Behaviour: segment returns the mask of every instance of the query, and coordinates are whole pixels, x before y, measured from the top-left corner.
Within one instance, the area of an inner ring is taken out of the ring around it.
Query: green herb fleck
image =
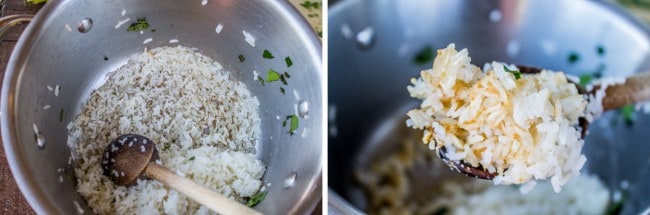
[[[104,56],[103,59],[104,61],[108,61],[110,59],[106,56]]]
[[[291,134],[295,133],[295,130],[298,128],[299,124],[298,117],[296,115],[292,115],[291,118],[290,133]]]
[[[149,25],[146,19],[147,18],[139,18],[138,17],[137,22],[131,24],[127,29],[128,32],[145,30],[146,29],[150,26]]]
[[[264,192],[259,192],[250,199],[249,200],[246,204],[249,207],[253,207],[260,203],[260,202],[264,200],[268,193],[268,191],[262,191]]]
[[[297,116],[295,115],[289,115],[291,116],[287,116],[283,122],[283,127],[286,126],[286,121],[289,120],[290,122],[290,127],[288,133],[291,135],[293,135],[298,127],[299,125],[299,120]]]
[[[239,56],[238,54],[238,58],[240,62],[241,63],[245,61],[245,57],[244,56],[240,54]]]
[[[322,37],[322,31],[318,31],[318,36],[321,37]]]
[[[188,159],[191,161],[195,160],[195,156],[193,156]]]
[[[505,71],[513,74],[516,80],[519,80],[521,77],[522,73],[518,70],[510,70],[507,66],[503,65],[503,67]]]
[[[628,192],[625,190],[623,190],[620,199],[616,200],[618,201],[610,200],[610,201],[604,214],[609,215],[616,215],[621,214],[621,212],[625,203],[627,200],[628,196]]]
[[[49,1],[47,0],[27,0],[24,2],[32,4],[39,4],[46,3]]]
[[[164,145],[163,146],[163,150],[166,151],[170,148],[170,145],[166,144]]]
[[[293,64],[293,63],[290,57],[288,55],[285,59],[285,60],[287,67],[291,67]]]
[[[155,30],[157,29],[152,29],[151,31],[152,33],[157,31]]]
[[[583,87],[583,88],[587,86],[587,85],[591,83],[591,82],[594,78],[593,74],[587,73],[585,74],[580,75],[579,80],[579,85]]]
[[[265,82],[263,78],[258,76],[257,79],[263,86],[265,85],[264,82]]]
[[[620,110],[623,117],[624,121],[628,126],[633,124],[634,121],[636,117],[635,114],[635,105],[627,105],[623,107]]]
[[[291,77],[289,73],[287,72],[285,72],[283,73],[286,78],[290,78]]]
[[[440,208],[433,213],[431,214],[434,215],[445,215],[449,213],[449,211],[447,207],[442,207]]]
[[[273,59],[274,57],[270,51],[266,50],[264,50],[263,53],[263,58],[269,59]]]
[[[421,50],[417,53],[413,59],[413,62],[416,64],[424,64],[430,62],[432,62],[434,58],[434,48],[429,45],[427,45]]]
[[[605,49],[602,45],[598,45],[597,48],[597,53],[599,56],[603,56],[605,53]]]
[[[60,110],[59,117],[60,122],[63,122],[64,113],[64,109],[63,108]]]
[[[286,95],[285,90],[283,87],[281,87],[279,88],[281,93],[284,95]]]
[[[280,76],[282,76],[277,72],[272,69],[270,69],[267,73],[267,80],[265,81],[270,82],[271,82],[280,80]]]
[[[308,0],[305,0],[304,2],[300,4],[300,5],[306,9],[310,9],[311,11],[312,7],[314,9],[318,9],[320,6],[320,2],[314,1],[313,2]]]
[[[568,57],[568,62],[571,64],[573,64],[577,62],[578,60],[579,62],[580,56],[575,52],[571,52]]]
[[[281,81],[284,85],[288,85],[288,84],[284,75],[280,75],[280,77],[279,77]]]

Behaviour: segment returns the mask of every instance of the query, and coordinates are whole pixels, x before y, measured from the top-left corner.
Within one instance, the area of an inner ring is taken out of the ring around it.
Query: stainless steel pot
[[[32,207],[40,214],[75,214],[77,210],[72,201],[80,202],[85,212],[90,212],[70,181],[59,182],[58,168],[65,168],[65,177],[75,177],[68,162],[70,151],[66,144],[67,133],[66,126],[81,111],[82,105],[92,91],[104,81],[107,73],[126,63],[129,56],[142,52],[146,48],[170,45],[170,39],[178,39],[180,45],[195,47],[202,53],[213,58],[235,73],[235,77],[246,84],[260,101],[263,133],[258,145],[258,156],[268,168],[263,180],[271,184],[268,197],[255,208],[267,214],[302,214],[313,210],[321,195],[322,97],[321,45],[319,39],[299,13],[287,1],[248,1],[212,0],[203,5],[198,1],[153,0],[117,1],[63,0],[50,2],[37,14],[21,36],[9,60],[2,88],[1,121],[4,146],[12,172],[21,190]],[[272,68],[287,68],[283,56],[291,56],[294,65],[287,70],[292,76],[283,96],[277,88],[261,85],[254,78],[253,70],[263,73]],[[306,102],[309,109],[306,117],[300,119],[298,135],[289,136],[276,116],[293,115],[299,102]],[[132,23],[139,17],[146,17],[151,27],[143,33],[125,31],[129,23],[116,27],[120,21],[130,17]],[[44,148],[38,148],[32,127],[37,125],[45,142]],[[262,52],[266,48],[279,56],[274,60],[262,59]],[[242,31],[246,31],[256,38],[254,47],[246,43]],[[47,87],[61,85],[60,96],[54,97]],[[284,186],[285,179],[295,177],[295,183]],[[224,27],[219,34],[215,29],[220,23]],[[153,39],[152,43],[142,44],[147,37]],[[240,54],[247,58],[241,64],[238,58]],[[50,105],[51,109],[43,110],[44,105]]]
[[[456,48],[468,48],[473,64],[480,65],[494,60],[565,71],[577,75],[602,69],[603,76],[624,76],[649,68],[650,38],[646,27],[619,8],[604,2],[592,1],[464,1],[450,0],[428,1],[379,1],[349,0],[339,2],[329,8],[328,36],[329,40],[329,106],[330,112],[329,159],[329,207],[344,214],[357,213],[350,208],[363,209],[364,196],[352,176],[354,168],[361,168],[373,159],[378,159],[395,148],[401,142],[394,139],[402,133],[406,110],[419,104],[408,95],[406,88],[410,78],[418,76],[421,69],[431,68],[431,62],[424,64],[414,64],[414,57],[427,46],[437,49],[443,48],[449,43],[456,43]],[[638,113],[634,125],[626,126],[618,112],[609,112],[592,125],[583,150],[588,159],[585,170],[598,176],[613,193],[627,193],[628,198],[623,207],[622,214],[635,214],[646,210],[650,204],[648,180],[650,180],[650,147],[647,130],[650,126],[649,114]],[[580,58],[575,61],[569,59],[574,52]],[[431,192],[426,189],[417,189],[421,192]]]

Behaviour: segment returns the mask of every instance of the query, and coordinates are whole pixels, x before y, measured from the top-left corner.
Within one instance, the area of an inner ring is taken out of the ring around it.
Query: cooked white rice
[[[373,163],[366,169],[356,169],[356,177],[366,195],[366,213],[371,214],[445,214],[449,215],[458,214],[595,214],[603,214],[609,202],[610,192],[596,176],[585,174],[579,175],[565,185],[561,193],[554,193],[551,189],[551,183],[547,181],[540,182],[539,185],[526,194],[521,194],[518,187],[514,185],[504,186],[492,186],[488,181],[450,174],[432,151],[428,151],[426,145],[415,143],[413,136],[405,137],[399,149]],[[432,188],[422,190],[423,186]],[[423,171],[424,166],[429,169]]]
[[[578,174],[587,158],[580,153],[584,142],[581,138],[581,129],[577,129],[578,119],[585,116],[586,100],[577,90],[574,84],[568,83],[564,74],[544,70],[539,75],[523,75],[518,79],[511,73],[505,70],[517,70],[515,66],[493,62],[484,73],[471,63],[466,49],[456,51],[453,43],[445,49],[439,50],[432,69],[422,71],[418,79],[412,79],[412,85],[407,87],[411,96],[423,100],[419,108],[409,111],[407,125],[414,128],[424,130],[423,142],[429,144],[430,148],[437,150],[444,146],[450,160],[467,162],[473,166],[481,166],[498,175],[493,180],[495,184],[519,184],[534,180],[550,179],[556,193],[572,177]]]
[[[69,132],[68,143],[75,161],[75,174],[77,178],[77,189],[96,214],[173,214],[210,213],[208,209],[154,180],[140,181],[133,188],[117,186],[103,175],[100,166],[101,156],[107,144],[119,135],[133,133],[144,135],[155,141],[162,163],[170,169],[184,173],[186,177],[205,185],[226,196],[240,201],[255,194],[262,185],[261,178],[266,168],[255,156],[255,144],[260,134],[259,103],[242,82],[235,81],[220,64],[190,48],[178,46],[156,48],[132,57],[126,65],[111,73],[106,83],[93,93],[79,116],[68,125]]]

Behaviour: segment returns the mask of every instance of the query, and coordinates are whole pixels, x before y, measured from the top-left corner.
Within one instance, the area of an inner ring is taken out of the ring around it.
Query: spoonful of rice
[[[126,134],[118,137],[109,144],[105,150],[102,163],[103,174],[116,184],[122,186],[131,186],[137,184],[138,179],[143,180],[150,178],[157,180],[166,186],[176,190],[184,194],[190,198],[203,205],[220,214],[262,214],[232,199],[226,197],[212,190],[189,179],[179,175],[160,164],[157,150],[153,141],[146,137],[135,134]]]
[[[451,168],[472,177],[493,180],[495,184],[523,184],[521,191],[526,192],[533,188],[536,180],[550,179],[555,192],[559,192],[564,184],[579,173],[586,160],[581,151],[588,125],[605,111],[650,99],[650,73],[643,73],[620,80],[602,81],[584,89],[568,79],[563,73],[526,67],[520,67],[494,62],[486,66],[485,72],[470,63],[467,49],[457,51],[452,43],[446,48],[438,51],[432,69],[422,71],[420,77],[412,80],[408,90],[411,96],[423,101],[419,107],[408,112],[407,126],[425,131],[422,141],[438,154]]]

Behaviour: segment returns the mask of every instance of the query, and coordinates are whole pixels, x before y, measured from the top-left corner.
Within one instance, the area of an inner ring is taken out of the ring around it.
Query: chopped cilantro
[[[270,51],[266,50],[264,50],[263,53],[263,58],[269,59],[273,59],[274,57]]]
[[[605,49],[602,45],[598,45],[597,48],[597,53],[599,56],[603,56],[605,53]]]
[[[262,191],[264,192],[259,192],[256,194],[251,198],[250,198],[246,204],[249,207],[253,207],[260,203],[260,202],[264,200],[268,193],[268,191]]]
[[[288,133],[291,135],[293,135],[298,127],[299,125],[298,117],[295,115],[289,115],[291,116],[287,116],[283,122],[283,127],[287,126],[286,125],[286,121],[289,120],[290,122],[290,127]]]
[[[428,63],[433,61],[434,57],[434,50],[432,46],[427,45],[417,53],[413,59],[413,62],[416,64],[423,64]]]
[[[583,88],[590,84],[593,79],[594,79],[594,75],[590,74],[591,73],[588,73],[580,75],[579,79],[579,85],[583,87]]]
[[[271,82],[280,80],[281,75],[277,72],[272,69],[270,69],[267,74],[267,78],[266,82]]]
[[[59,117],[60,122],[63,122],[64,113],[64,109],[63,108],[60,110]]]
[[[573,64],[577,62],[578,60],[579,62],[580,56],[575,52],[571,52],[568,57],[568,62],[571,64]]]
[[[506,66],[504,65],[503,67],[505,71],[513,74],[516,80],[519,80],[521,77],[522,73],[518,70],[511,70]]]
[[[611,200],[611,198],[609,203],[604,214],[609,215],[616,215],[621,214],[621,212],[625,203],[626,202],[628,197],[628,194],[627,190],[623,190],[620,199],[616,200]]]
[[[290,78],[291,77],[289,73],[287,72],[285,72],[283,73],[286,78]]]
[[[24,2],[32,4],[39,4],[46,3],[49,1],[47,0],[27,0]]]
[[[304,2],[300,4],[300,5],[306,9],[318,9],[320,6],[320,2],[314,1],[313,2],[309,0],[302,1]]]
[[[280,75],[280,77],[279,77],[281,82],[285,85],[289,85],[288,84],[284,75]]]
[[[245,61],[245,57],[244,56],[240,54],[239,56],[238,54],[238,58],[240,62],[240,63]]]
[[[635,114],[635,105],[627,105],[623,107],[622,107],[620,111],[621,111],[621,115],[623,116],[624,122],[628,125],[632,125],[636,117]]]
[[[191,161],[195,160],[195,156],[193,156],[188,159]]]
[[[148,22],[147,22],[146,18],[139,18],[138,17],[137,22],[131,24],[127,29],[127,31],[131,32],[134,31],[139,31],[147,29],[149,26]]]
[[[440,208],[433,213],[432,215],[445,215],[449,213],[449,209],[446,207],[442,207]]]
[[[286,95],[285,90],[283,87],[281,87],[279,88],[281,93],[284,95]]]
[[[258,76],[257,79],[264,87],[264,82],[265,82],[263,78]]]
[[[157,31],[155,30],[157,29],[152,29],[151,31],[152,33]]]
[[[288,55],[285,59],[285,60],[287,67],[291,67],[293,64],[293,63],[290,57]]]

